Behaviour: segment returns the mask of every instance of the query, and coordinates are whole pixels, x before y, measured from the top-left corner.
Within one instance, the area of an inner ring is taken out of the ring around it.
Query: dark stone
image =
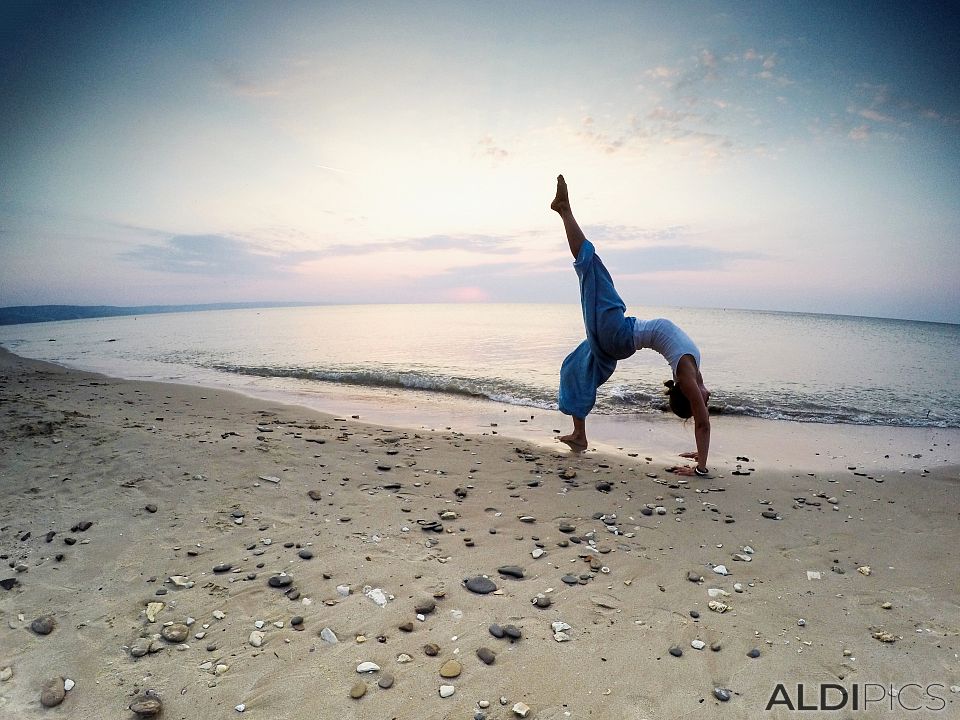
[[[603,481],[599,481],[601,482],[597,482],[595,486],[598,491],[606,493],[612,491],[612,486],[609,482]]]
[[[502,575],[518,579],[522,579],[524,576],[524,570],[518,566],[512,566],[508,565],[506,566],[502,566],[498,568],[498,572]]]
[[[37,618],[32,621],[30,627],[33,632],[39,635],[48,635],[56,628],[56,622],[53,616],[49,615],[45,615]]]
[[[780,519],[779,514],[775,511],[770,510],[766,510],[761,513],[762,517],[775,520]]]
[[[378,686],[382,689],[389,689],[394,683],[394,676],[388,673],[384,673],[378,680]]]
[[[500,625],[496,624],[491,624],[488,629],[491,635],[499,639],[505,637],[505,631]]]
[[[470,591],[479,594],[487,594],[495,591],[497,588],[496,584],[490,579],[484,576],[476,576],[465,580],[465,587]]]
[[[506,636],[514,640],[521,639],[522,633],[520,629],[513,625],[506,625],[503,629]]]
[[[567,534],[571,533],[575,531],[575,526],[567,522],[562,522],[559,526],[559,531]]]
[[[298,552],[298,555],[301,559],[308,560],[312,559],[314,556],[310,550],[306,549],[303,549]]]
[[[672,646],[674,647],[669,648],[669,654],[675,657],[680,657],[684,654],[681,648],[677,646]]]
[[[429,643],[423,646],[423,650],[426,655],[433,657],[437,656],[439,654],[440,650],[439,646],[434,643]]]
[[[403,632],[407,632],[408,633],[413,631],[413,623],[410,621],[406,621],[398,626],[398,629]]]
[[[311,490],[307,493],[309,498],[315,501],[320,501],[322,498],[322,493],[318,490]]]
[[[304,619],[301,615],[292,617],[290,622],[292,626],[296,627],[297,626],[302,626],[304,623]]]
[[[47,532],[45,536],[45,542],[49,543],[52,542],[53,537],[56,535],[56,531],[52,531]]]
[[[15,586],[19,585],[19,580],[16,578],[8,578],[6,579],[0,580],[0,587],[6,590],[12,590]]]
[[[158,507],[156,504],[150,503],[145,506],[145,510],[149,513],[155,513],[158,511]]]
[[[539,596],[534,599],[533,604],[538,608],[545,609],[551,606],[552,601],[549,596]]]
[[[722,688],[715,688],[713,692],[714,696],[719,700],[723,702],[729,701],[731,696],[729,690]]]
[[[487,665],[493,664],[495,660],[495,653],[488,648],[484,647],[479,647],[476,652],[477,656]]]
[[[757,658],[759,657],[761,653],[760,653],[759,649],[755,648],[754,648],[749,651],[748,650],[747,656],[751,658]]]
[[[571,585],[575,585],[579,583],[579,579],[575,576],[569,574],[565,574],[561,579],[565,584]]]
[[[293,578],[288,575],[276,575],[269,578],[268,583],[270,587],[278,588],[289,587],[293,582]]]
[[[232,565],[227,563],[223,563],[217,565],[213,567],[213,572],[219,574],[228,572],[232,570]]]
[[[653,513],[653,509],[645,506],[643,507],[642,507],[640,511],[642,515],[647,516],[651,516]]]
[[[696,610],[691,610],[689,613],[690,617],[694,619],[698,619],[700,617],[700,613]]]
[[[69,546],[75,545],[77,541],[76,538],[70,537],[69,536],[64,538],[64,543],[68,545]]]
[[[92,522],[88,521],[84,521],[77,524],[77,529],[81,532],[85,532],[92,526]]]
[[[128,707],[133,713],[140,717],[153,717],[159,715],[162,711],[162,704],[160,698],[150,691],[136,697]]]

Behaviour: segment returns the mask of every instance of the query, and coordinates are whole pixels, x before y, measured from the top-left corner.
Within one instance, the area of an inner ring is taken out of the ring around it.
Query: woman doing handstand
[[[700,372],[700,351],[687,334],[669,320],[661,318],[645,320],[625,316],[626,307],[616,291],[611,276],[597,255],[594,246],[584,235],[572,214],[566,183],[561,174],[557,179],[557,191],[551,207],[562,219],[579,280],[583,315],[587,337],[563,362],[560,375],[559,410],[573,418],[573,432],[559,438],[577,452],[587,448],[585,420],[595,403],[597,390],[614,372],[617,361],[629,358],[637,349],[650,348],[662,354],[672,368],[674,378],[666,382],[669,404],[674,413],[683,419],[694,418],[696,451],[680,455],[697,461],[695,466],[680,466],[669,469],[677,474],[705,476],[709,474],[707,463],[710,441],[710,422],[707,404],[709,396]]]

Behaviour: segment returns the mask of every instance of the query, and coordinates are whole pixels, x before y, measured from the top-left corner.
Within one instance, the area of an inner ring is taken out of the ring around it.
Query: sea
[[[393,304],[389,305],[337,305],[170,313],[0,326],[0,345],[23,356],[124,378],[223,387],[334,412],[323,401],[344,391],[416,398],[468,398],[490,404],[543,410],[556,409],[559,368],[564,357],[585,337],[578,305],[538,304]],[[701,368],[713,413],[793,422],[936,428],[960,428],[960,325],[850,316],[723,309],[643,307],[642,318],[668,317],[685,330],[702,350]],[[672,374],[663,357],[644,349],[619,364],[614,376],[599,391],[596,415],[661,415],[664,407],[663,384]]]

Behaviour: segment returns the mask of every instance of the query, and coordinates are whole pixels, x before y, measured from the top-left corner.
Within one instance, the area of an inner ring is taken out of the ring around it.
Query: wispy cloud
[[[322,254],[314,251],[276,252],[228,236],[211,234],[207,235],[181,235],[170,238],[160,245],[142,245],[118,255],[121,259],[135,264],[144,269],[157,272],[225,277],[263,277],[289,274],[301,263],[318,258]]]
[[[428,237],[410,238],[390,241],[331,245],[323,251],[323,255],[340,256],[361,255],[388,252],[419,252],[455,250],[484,254],[511,254],[519,251],[513,238],[498,236],[474,235],[433,235]]]
[[[495,140],[492,135],[487,134],[479,140],[477,144],[479,154],[488,157],[495,161],[507,159],[509,152],[498,144]]]

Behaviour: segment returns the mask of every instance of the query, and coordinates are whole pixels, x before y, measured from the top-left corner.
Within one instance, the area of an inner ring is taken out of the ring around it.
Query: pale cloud
[[[856,127],[850,130],[847,136],[852,140],[859,142],[862,142],[868,140],[870,136],[870,130],[868,126],[864,124]]]
[[[868,108],[858,110],[860,116],[872,121],[885,123],[894,122],[894,118],[888,115],[887,115]]]
[[[431,236],[379,242],[337,244],[328,247],[323,251],[323,255],[334,256],[363,255],[402,251],[407,252],[423,252],[453,250],[484,254],[512,254],[519,251],[513,238],[503,236],[471,235],[433,235]]]
[[[481,138],[477,144],[481,155],[491,158],[496,161],[505,159],[509,156],[509,152],[498,145],[492,135],[488,134]]]
[[[300,264],[321,256],[315,251],[279,252],[228,236],[212,234],[202,235],[180,235],[169,238],[160,245],[142,245],[119,254],[120,259],[137,265],[146,270],[165,273],[200,275],[223,277],[260,277],[286,275],[295,271]]]
[[[645,76],[659,80],[669,80],[676,77],[680,74],[679,68],[670,67],[663,65],[661,65],[654,68],[644,71]]]

